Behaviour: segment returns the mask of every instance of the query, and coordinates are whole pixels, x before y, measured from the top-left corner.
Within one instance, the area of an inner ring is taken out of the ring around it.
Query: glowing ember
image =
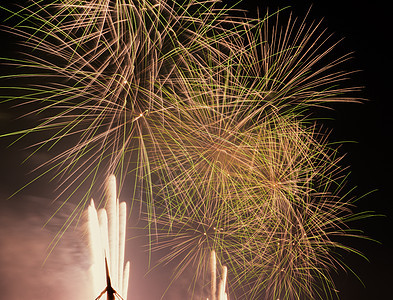
[[[109,298],[110,289],[113,288],[115,295],[119,296],[124,299],[127,299],[129,273],[130,267],[128,262],[124,265],[125,242],[126,222],[126,206],[125,202],[120,203],[116,195],[116,180],[114,175],[110,175],[106,184],[106,192],[105,209],[100,209],[97,213],[93,199],[88,209],[88,219],[89,241],[90,250],[92,261],[91,272],[91,277],[93,284],[93,291],[94,295],[101,295],[97,299],[106,293]],[[106,260],[108,265],[108,271],[105,265]]]

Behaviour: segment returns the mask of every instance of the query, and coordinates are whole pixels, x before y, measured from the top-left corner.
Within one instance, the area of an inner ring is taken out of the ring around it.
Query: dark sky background
[[[363,230],[365,234],[381,243],[362,240],[348,242],[365,254],[370,262],[354,255],[345,255],[345,261],[363,281],[365,288],[353,274],[339,271],[335,278],[342,300],[390,299],[393,278],[393,240],[392,157],[391,153],[393,133],[392,118],[391,69],[391,14],[384,1],[378,0],[363,4],[359,1],[346,0],[292,1],[264,1],[248,0],[238,5],[255,13],[257,6],[263,13],[268,6],[270,11],[288,6],[295,16],[303,17],[312,4],[309,20],[324,18],[323,25],[338,39],[345,38],[336,50],[338,55],[354,51],[353,58],[346,66],[350,70],[362,70],[353,76],[353,83],[365,89],[358,95],[367,99],[363,104],[346,104],[334,105],[334,110],[323,112],[323,116],[332,118],[325,125],[334,130],[330,138],[334,141],[356,141],[352,143],[345,143],[340,150],[342,154],[347,153],[344,161],[351,169],[350,186],[357,186],[355,194],[360,196],[376,190],[359,201],[356,211],[370,210],[385,216],[372,218],[353,224],[353,227]],[[89,299],[85,287],[87,283],[86,266],[86,252],[80,230],[70,230],[64,237],[47,262],[42,266],[47,252],[46,248],[72,208],[72,202],[46,228],[41,227],[56,208],[56,204],[50,204],[56,195],[55,183],[48,183],[45,177],[25,189],[10,200],[4,200],[36,175],[28,173],[50,157],[50,153],[40,153],[24,164],[20,164],[32,151],[24,147],[32,142],[27,140],[7,148],[13,138],[2,138],[0,142],[0,291],[10,299]],[[141,250],[139,244],[129,241],[127,245],[131,268],[130,290],[134,291],[135,299],[157,300],[168,280],[165,269],[146,276],[138,276],[146,271],[146,253]],[[21,111],[17,109],[10,110],[7,105],[0,104],[0,134],[29,124],[29,119],[15,120]],[[11,57],[23,50],[16,44],[16,39],[1,31],[0,57]],[[165,299],[175,300],[180,298],[175,294],[184,283],[179,282],[176,288],[171,291]]]

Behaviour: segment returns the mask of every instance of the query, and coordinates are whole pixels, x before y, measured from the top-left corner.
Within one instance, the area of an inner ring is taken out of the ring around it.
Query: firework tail
[[[105,285],[105,276],[97,276],[97,274],[105,274],[104,257],[104,251],[97,249],[103,249],[101,242],[101,233],[99,229],[99,225],[98,221],[97,212],[94,206],[93,199],[88,208],[88,220],[87,220],[89,236],[89,244],[90,254],[92,262],[90,273],[92,276],[93,294],[97,296]]]
[[[210,266],[211,282],[211,286],[210,299],[212,300],[216,300],[216,287],[217,289],[216,282],[217,278],[216,277],[216,254],[214,250],[211,252],[210,259]]]
[[[122,295],[128,295],[122,290],[124,290],[123,286],[124,282],[128,282],[128,278],[127,281],[123,280],[124,276],[124,273],[127,273],[125,269],[124,270],[124,271],[121,269],[124,264],[125,249],[126,231],[126,227],[127,209],[126,204],[125,202],[121,202],[119,206],[119,260],[118,264],[119,268],[119,273],[118,271],[119,276],[118,279],[119,291],[123,291]]]
[[[218,300],[225,300],[227,299],[227,295],[225,291],[227,276],[227,267],[225,266],[223,266],[221,272],[221,279],[219,283],[218,296],[219,297]]]
[[[119,254],[119,214],[118,212],[119,208],[118,199],[116,195],[116,179],[114,175],[111,175],[108,179],[106,185],[106,197],[107,201],[105,206],[108,216],[108,227],[109,249],[110,271],[114,278],[112,279],[114,287],[117,289],[119,288],[118,283],[118,277],[115,275],[120,273],[118,272]]]

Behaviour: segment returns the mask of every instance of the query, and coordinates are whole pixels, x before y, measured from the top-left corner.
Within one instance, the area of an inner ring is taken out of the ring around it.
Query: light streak
[[[123,299],[127,299],[130,264],[128,260],[124,266],[126,226],[126,206],[125,202],[119,203],[116,193],[116,179],[114,175],[110,175],[106,182],[105,207],[97,212],[93,199],[88,208],[88,220],[89,246],[92,262],[90,273],[92,281],[92,286],[94,295],[99,295],[101,291],[105,288],[106,284],[105,257],[107,258],[112,287],[118,292]]]
[[[219,280],[218,287],[218,294],[217,291],[217,262],[216,253],[213,249],[210,254],[210,269],[211,279],[210,286],[211,288],[210,293],[210,298],[206,299],[208,300],[227,300],[228,296],[225,290],[226,289],[227,273],[227,268],[226,266],[222,266],[221,271],[221,279]]]

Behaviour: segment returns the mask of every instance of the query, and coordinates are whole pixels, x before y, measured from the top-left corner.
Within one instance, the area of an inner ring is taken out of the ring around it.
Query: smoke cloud
[[[83,248],[83,241],[81,231],[69,229],[49,256],[48,247],[60,227],[59,225],[64,223],[66,211],[60,213],[51,221],[49,225],[43,228],[44,223],[48,220],[51,214],[48,204],[50,200],[29,196],[18,199],[4,200],[4,196],[0,200],[0,282],[1,298],[10,300],[31,299],[51,299],[64,300],[68,299],[85,300],[91,298],[85,285],[89,284],[87,275],[88,263],[86,252]]]

